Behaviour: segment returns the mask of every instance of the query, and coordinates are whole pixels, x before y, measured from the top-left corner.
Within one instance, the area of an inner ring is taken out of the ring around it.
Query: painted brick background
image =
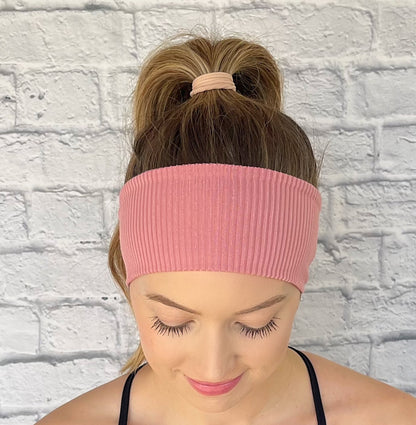
[[[304,297],[297,314],[290,344],[317,354],[416,395],[416,2],[403,0],[296,1],[178,0],[174,1],[0,0],[0,425],[30,425],[55,408],[89,390],[119,376],[119,370],[136,346],[138,337],[134,319],[107,268],[108,243],[117,217],[118,197],[127,164],[129,101],[142,59],[166,37],[197,24],[219,27],[222,34],[258,39],[277,58],[285,76],[285,111],[305,127],[319,158],[327,142],[320,189],[323,198],[318,249]]]

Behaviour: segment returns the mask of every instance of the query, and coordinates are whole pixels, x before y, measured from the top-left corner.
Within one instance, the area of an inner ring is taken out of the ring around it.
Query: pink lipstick
[[[220,395],[228,392],[232,390],[238,383],[243,375],[241,375],[233,380],[220,383],[211,383],[192,380],[192,379],[187,377],[188,381],[189,381],[193,388],[203,395],[207,395],[211,396]]]

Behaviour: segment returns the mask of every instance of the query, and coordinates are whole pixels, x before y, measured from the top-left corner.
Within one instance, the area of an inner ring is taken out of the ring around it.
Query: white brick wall
[[[122,296],[111,279],[106,263],[109,238],[116,219],[118,196],[127,163],[125,127],[130,118],[128,102],[141,60],[165,37],[199,23],[219,26],[223,34],[256,37],[275,55],[285,74],[285,110],[305,127],[319,156],[329,140],[320,184],[323,200],[318,251],[292,333],[291,345],[318,354],[401,389],[416,396],[416,41],[416,2],[403,0],[294,1],[272,0],[254,3],[240,0],[200,2],[193,0],[160,1],[70,0],[4,0],[0,2],[0,364],[0,425],[34,424],[43,415],[80,394],[114,378],[137,342],[136,324]]]

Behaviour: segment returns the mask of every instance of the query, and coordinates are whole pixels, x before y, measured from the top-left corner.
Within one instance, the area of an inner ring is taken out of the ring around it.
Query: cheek
[[[250,357],[250,361],[255,365],[270,365],[270,367],[274,367],[276,363],[280,363],[284,358],[288,347],[293,324],[290,317],[288,318],[283,314],[281,314],[282,319],[277,321],[278,329],[273,331],[270,335],[262,339],[258,339],[257,342],[247,339],[247,348],[245,351],[246,355]]]
[[[172,342],[170,338],[159,335],[156,330],[152,329],[151,327],[153,323],[152,320],[138,313],[135,313],[136,320],[139,332],[141,346],[147,361],[152,365],[152,368],[157,369],[159,364],[165,367],[174,363],[177,356],[179,354],[177,349],[178,347],[176,343],[175,347],[175,351],[172,347]]]

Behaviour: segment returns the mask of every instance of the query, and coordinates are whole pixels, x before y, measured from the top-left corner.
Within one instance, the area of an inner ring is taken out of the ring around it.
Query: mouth
[[[240,374],[240,376],[231,380],[219,382],[212,382],[202,381],[196,380],[189,378],[190,380],[199,384],[209,386],[219,386],[228,384],[234,381],[240,377],[242,376]]]
[[[243,374],[231,380],[217,383],[208,382],[204,381],[200,381],[194,380],[188,377],[187,378],[192,387],[200,393],[206,395],[218,395],[226,393],[230,391],[237,385],[241,378]]]

